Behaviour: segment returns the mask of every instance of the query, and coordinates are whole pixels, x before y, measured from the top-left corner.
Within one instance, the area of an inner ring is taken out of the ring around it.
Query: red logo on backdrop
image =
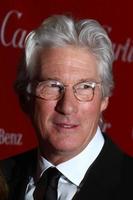
[[[21,133],[6,133],[4,129],[0,129],[0,146],[1,144],[10,145],[18,145],[19,146],[23,144],[22,140],[23,136],[23,134]]]
[[[23,48],[24,46],[24,41],[27,34],[27,31],[21,28],[19,28],[15,30],[14,29],[14,33],[13,31],[10,39],[7,39],[6,37],[7,29],[10,23],[9,23],[12,17],[15,16],[17,21],[21,19],[23,14],[20,12],[16,10],[12,10],[8,12],[5,16],[2,23],[0,32],[0,36],[1,44],[6,47],[12,46],[14,48]]]
[[[125,43],[114,43],[113,41],[113,47],[115,55],[115,60],[120,60],[124,62],[133,62],[133,42],[131,38],[126,38],[124,42]],[[112,27],[108,26],[109,25],[105,25],[103,26],[108,33],[109,34],[111,34],[112,30]]]

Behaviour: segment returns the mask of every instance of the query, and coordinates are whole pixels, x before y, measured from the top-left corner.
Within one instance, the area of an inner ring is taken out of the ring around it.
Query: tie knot
[[[52,176],[56,176],[61,175],[61,174],[57,168],[53,167],[49,167],[44,173],[45,173],[49,176],[51,177]]]
[[[33,194],[35,200],[57,200],[57,191],[58,181],[61,175],[61,174],[55,167],[51,167],[49,168],[44,172],[39,181],[37,184],[36,188],[34,192],[34,196]]]

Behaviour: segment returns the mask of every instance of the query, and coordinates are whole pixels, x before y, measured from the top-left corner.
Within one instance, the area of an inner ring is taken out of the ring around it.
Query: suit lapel
[[[79,200],[83,199],[86,200],[90,199],[89,200],[93,199],[94,200],[101,199],[110,200],[114,199],[114,193],[117,193],[117,190],[120,186],[120,164],[122,159],[122,155],[121,154],[113,144],[106,137],[104,147],[95,161],[88,170],[83,180],[80,185],[80,189],[76,194],[73,199],[74,200]]]
[[[10,180],[10,186],[11,190],[10,191],[10,195],[12,200],[24,200],[25,193],[27,185],[29,181],[29,177],[33,176],[34,173],[36,169],[37,157],[37,152],[36,150],[34,151],[29,151],[31,152],[25,154],[22,156],[18,155],[20,156],[15,157],[14,161],[14,166],[12,170],[12,176]]]

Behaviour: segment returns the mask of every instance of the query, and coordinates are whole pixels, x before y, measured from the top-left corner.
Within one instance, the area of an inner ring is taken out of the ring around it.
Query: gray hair
[[[89,52],[93,54],[97,60],[97,65],[100,76],[102,83],[102,87],[103,97],[111,96],[113,87],[114,87],[112,72],[112,64],[114,59],[114,55],[111,41],[108,35],[103,27],[96,20],[90,19],[79,20],[75,20],[71,17],[63,15],[55,15],[48,18],[42,23],[40,27],[30,32],[26,38],[25,43],[25,50],[24,61],[20,69],[17,80],[16,87],[19,94],[23,87],[23,91],[26,90],[29,80],[33,80],[35,78],[36,74],[39,69],[37,69],[38,65],[40,52],[45,48],[62,47],[69,45],[73,45],[82,48],[87,48]]]

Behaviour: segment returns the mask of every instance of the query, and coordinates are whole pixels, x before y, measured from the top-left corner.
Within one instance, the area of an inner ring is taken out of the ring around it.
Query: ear
[[[106,97],[102,99],[101,106],[101,112],[102,112],[107,108],[109,101],[109,97]]]

